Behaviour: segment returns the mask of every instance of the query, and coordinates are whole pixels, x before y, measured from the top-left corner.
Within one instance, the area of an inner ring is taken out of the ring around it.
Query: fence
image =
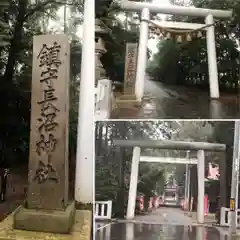
[[[231,219],[230,209],[228,208],[222,207],[221,210],[220,221],[220,225],[223,226],[228,226],[229,228]],[[240,227],[240,209],[238,209],[237,212],[237,217],[236,219],[237,223],[237,227]]]
[[[103,79],[98,81],[98,85],[96,89],[95,87],[95,118],[96,120],[100,120],[109,119],[111,114],[111,110],[112,94],[112,87],[111,80],[105,79]]]
[[[96,201],[95,204],[95,219],[104,220],[109,220],[111,219],[112,211],[112,201]]]

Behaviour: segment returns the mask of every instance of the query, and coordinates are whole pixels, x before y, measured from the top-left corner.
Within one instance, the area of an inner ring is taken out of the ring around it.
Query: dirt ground
[[[9,176],[7,190],[6,197],[6,201],[2,203],[0,203],[0,221],[2,221],[7,215],[15,210],[18,206],[23,204],[24,203],[25,195],[27,184],[27,170],[22,168],[18,169],[10,170],[10,174]]]

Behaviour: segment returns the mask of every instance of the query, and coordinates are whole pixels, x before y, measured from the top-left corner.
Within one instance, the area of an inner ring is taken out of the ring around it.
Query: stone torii
[[[135,210],[135,204],[137,189],[139,166],[139,162],[163,162],[183,164],[197,164],[198,168],[198,199],[197,216],[197,220],[199,224],[204,224],[204,201],[205,185],[204,181],[205,177],[205,151],[220,152],[226,152],[226,145],[224,144],[203,142],[190,142],[167,140],[116,140],[112,141],[116,147],[122,147],[133,148],[132,162],[131,171],[129,191],[127,214],[126,219],[133,219]],[[156,159],[148,157],[147,159],[141,156],[141,148],[152,148],[178,150],[193,151],[197,151],[197,158],[195,159],[170,158],[162,159],[163,158]]]
[[[145,2],[123,1],[119,4],[121,9],[129,11],[134,11],[141,12],[140,34],[139,41],[138,55],[137,66],[136,78],[135,91],[136,99],[141,102],[144,92],[144,86],[145,72],[147,61],[147,48],[149,29],[150,17],[150,13],[169,14],[175,15],[190,16],[201,17],[205,18],[207,41],[208,63],[209,78],[210,96],[212,99],[216,99],[220,96],[219,92],[218,73],[217,65],[216,48],[215,39],[214,18],[224,19],[228,19],[232,17],[232,11],[218,10],[200,8],[179,6],[154,4]],[[172,22],[168,24],[165,21],[165,27],[169,27],[180,28],[187,27],[191,29],[196,29],[197,25],[189,23],[188,24],[179,22],[174,23]]]

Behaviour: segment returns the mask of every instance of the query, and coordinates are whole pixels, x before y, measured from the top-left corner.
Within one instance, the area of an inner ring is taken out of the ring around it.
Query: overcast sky
[[[63,26],[64,18],[63,20],[64,13],[64,9],[62,6],[58,12],[58,16],[60,21],[50,21],[49,27],[55,29],[59,29],[59,32],[62,32],[63,30]],[[154,39],[150,39],[149,42],[149,48],[153,51],[155,52],[156,50],[156,41]],[[169,4],[169,0],[154,0],[151,2],[155,3],[164,4],[162,5],[167,5]],[[77,34],[79,37],[80,39],[82,36],[82,26],[79,26]],[[164,15],[161,15],[163,19],[164,19]]]
[[[156,44],[157,46],[157,41],[153,39],[149,39],[148,44],[149,49],[153,52],[151,53],[156,53],[157,51],[157,49]],[[169,5],[170,4],[169,1],[170,0],[154,0],[151,2],[165,5]],[[162,19],[163,19],[167,16],[162,14],[160,15]]]
[[[63,32],[64,18],[63,20],[64,12],[64,7],[61,7],[58,12],[57,17],[58,15],[59,19],[58,21],[50,21],[49,26],[49,28],[51,28],[59,31],[56,32],[62,33]],[[156,45],[157,43],[157,41],[153,39],[149,39],[148,44],[148,46],[153,53],[157,51]],[[154,0],[151,2],[165,5],[170,5],[169,0]],[[79,26],[78,29],[77,34],[79,37],[80,39],[82,36],[82,26]],[[161,18],[165,19],[165,15],[161,15]]]

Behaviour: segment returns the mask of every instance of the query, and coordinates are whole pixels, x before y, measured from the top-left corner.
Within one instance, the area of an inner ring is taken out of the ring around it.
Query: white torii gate
[[[120,147],[133,147],[133,152],[131,170],[129,191],[127,211],[126,219],[133,219],[135,214],[135,207],[137,191],[138,176],[139,170],[139,162],[152,162],[151,159],[155,162],[168,162],[175,163],[194,164],[198,164],[198,193],[197,216],[197,220],[199,224],[204,224],[204,205],[205,183],[204,181],[205,177],[205,155],[204,151],[226,152],[226,145],[222,144],[202,142],[189,142],[166,140],[160,140],[162,141],[154,140],[114,140],[114,145]],[[193,158],[186,159],[180,158],[159,158],[141,157],[141,148],[154,148],[165,149],[180,150],[184,150],[188,151],[193,150],[197,151],[197,159]]]
[[[179,164],[187,164],[194,165],[198,163],[198,159],[196,158],[183,158],[167,157],[156,157],[144,156],[140,156],[140,162],[145,162],[158,163],[162,163]]]
[[[145,71],[147,63],[147,48],[149,28],[150,18],[150,12],[154,13],[167,14],[180,15],[201,17],[205,18],[206,25],[202,25],[202,27],[207,26],[206,30],[207,34],[207,41],[208,63],[209,78],[210,96],[211,98],[215,99],[219,98],[219,93],[218,74],[217,63],[215,37],[214,22],[214,18],[227,19],[232,17],[232,11],[218,10],[207,9],[190,7],[176,6],[169,6],[144,2],[122,1],[120,4],[120,8],[124,10],[133,11],[141,11],[141,15],[140,32],[138,54],[137,68],[135,89],[135,93],[137,100],[141,101],[144,93],[144,87]],[[187,29],[191,29],[196,30],[200,25],[192,23],[172,22],[164,22],[164,27],[173,28]],[[159,21],[152,21],[157,25],[162,26],[163,22]]]

